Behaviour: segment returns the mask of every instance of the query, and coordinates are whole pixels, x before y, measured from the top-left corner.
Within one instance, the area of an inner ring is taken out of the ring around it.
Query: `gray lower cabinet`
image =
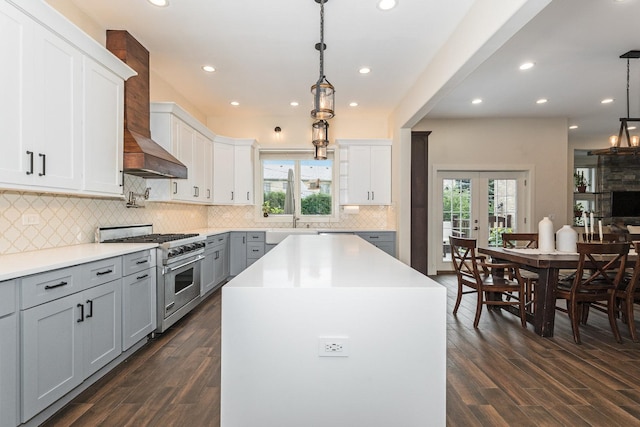
[[[18,345],[19,341],[18,330],[17,297],[16,280],[0,282],[0,427],[14,427],[19,424],[18,414],[19,376]]]
[[[201,297],[218,287],[218,285],[228,278],[230,269],[229,264],[228,246],[229,244],[229,233],[224,233],[210,236],[206,239],[205,258],[202,265]]]
[[[125,255],[122,260],[124,273],[123,282],[122,309],[122,350],[125,351],[154,331],[157,326],[156,304],[157,290],[156,284],[155,257],[156,252],[148,250]]]
[[[24,423],[80,384],[84,379],[97,371],[120,354],[122,347],[121,329],[122,279],[117,279],[74,294],[33,307],[29,307],[21,312],[22,332],[22,420]]]
[[[390,255],[394,257],[396,256],[395,231],[382,231],[378,232],[356,232],[356,235],[366,240],[375,246],[384,251]]]
[[[247,267],[247,232],[230,232],[230,276],[236,276]]]
[[[254,263],[265,254],[265,232],[248,232],[247,235],[247,267]]]

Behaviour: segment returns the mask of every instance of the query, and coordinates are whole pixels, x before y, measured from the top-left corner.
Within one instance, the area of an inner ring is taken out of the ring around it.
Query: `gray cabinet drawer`
[[[10,314],[16,311],[16,289],[15,280],[7,280],[9,281],[0,282],[0,317]]]
[[[96,261],[81,265],[82,283],[84,286],[84,290],[122,277],[122,261],[121,257],[114,257],[103,260]]]
[[[213,235],[208,237],[206,241],[207,249],[208,249],[213,246],[225,245],[227,242],[229,237],[229,233],[222,233],[224,234]]]
[[[80,291],[84,289],[81,278],[79,266],[75,266],[24,277],[21,280],[21,291],[22,295],[21,302],[21,308],[24,309],[42,304]]]
[[[247,243],[247,259],[257,259],[263,256],[264,255],[265,247],[264,243],[258,242],[251,242],[251,241]]]
[[[265,232],[247,232],[247,241],[250,242],[265,242]]]
[[[373,243],[378,242],[395,242],[395,232],[357,232],[356,234],[360,237],[368,241]]]
[[[155,251],[147,250],[124,255],[122,264],[123,266],[123,270],[122,275],[125,276],[147,269],[155,265]]]

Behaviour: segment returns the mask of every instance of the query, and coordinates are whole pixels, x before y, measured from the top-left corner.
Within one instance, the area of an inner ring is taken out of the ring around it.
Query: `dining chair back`
[[[503,233],[502,236],[503,248],[538,248],[538,233]]]
[[[635,342],[639,342],[635,325],[634,312],[634,303],[640,302],[640,256],[638,256],[635,262],[623,281],[613,293],[613,298],[611,302],[611,306],[614,313],[613,327],[614,336],[618,342],[623,342],[617,325],[617,318],[620,313],[623,321],[627,324],[631,338]],[[634,241],[633,245],[635,253],[640,254],[640,241]]]
[[[452,258],[458,281],[458,292],[453,312],[456,316],[463,294],[476,293],[477,297],[476,310],[473,327],[478,327],[483,305],[500,306],[517,306],[522,326],[526,328],[525,297],[525,285],[517,265],[509,263],[487,263],[485,256],[478,256],[476,252],[476,239],[462,238],[450,236],[450,242]],[[505,272],[510,277],[505,277]]]
[[[571,282],[559,281],[556,293],[556,298],[566,300],[566,309],[555,307],[561,311],[567,312],[571,321],[574,340],[577,344],[581,343],[579,327],[579,323],[586,323],[586,315],[591,307],[607,312],[612,330],[615,335],[615,326],[614,312],[611,306],[611,293],[617,289],[624,276],[624,269],[629,248],[629,243],[577,243],[579,258],[577,270]]]

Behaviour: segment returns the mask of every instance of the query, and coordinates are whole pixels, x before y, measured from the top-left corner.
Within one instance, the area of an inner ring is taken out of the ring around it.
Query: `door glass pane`
[[[442,193],[443,201],[442,235],[443,237],[443,253],[442,257],[443,261],[451,261],[449,240],[449,236],[464,237],[471,237],[471,206],[472,202],[471,197],[471,179],[455,179],[442,179],[443,187]]]
[[[333,173],[332,166],[333,160],[327,160],[319,161],[317,160],[302,160],[300,163],[300,182],[299,180],[301,203],[301,215],[332,215],[332,183]]]
[[[518,221],[517,214],[517,179],[488,179],[488,229],[490,230],[488,244],[490,246],[498,247],[502,246],[502,233],[509,232],[515,232]]]

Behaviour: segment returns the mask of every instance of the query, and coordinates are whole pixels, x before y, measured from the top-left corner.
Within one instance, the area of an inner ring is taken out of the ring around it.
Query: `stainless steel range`
[[[96,230],[96,242],[105,243],[158,243],[157,254],[158,265],[156,266],[157,298],[157,332],[163,332],[195,307],[200,301],[201,263],[204,258],[205,237],[197,234],[153,234],[152,224],[109,227],[101,227]]]

